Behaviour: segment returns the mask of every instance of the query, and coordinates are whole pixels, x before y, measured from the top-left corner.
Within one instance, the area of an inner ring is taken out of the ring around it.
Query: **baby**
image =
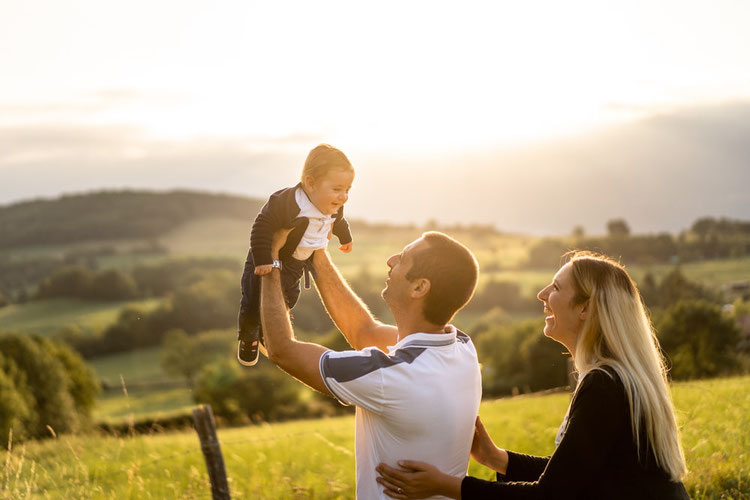
[[[250,247],[242,278],[242,296],[238,320],[238,361],[247,367],[257,364],[259,348],[265,355],[260,318],[260,275],[269,274],[275,266],[280,269],[282,285],[286,302],[290,310],[296,303],[300,293],[300,277],[312,268],[311,257],[314,251],[327,246],[330,232],[336,235],[342,245],[338,248],[347,254],[352,250],[353,242],[348,223],[343,216],[343,206],[348,199],[348,194],[354,178],[354,169],[343,152],[327,144],[321,144],[310,151],[305,162],[300,183],[293,187],[282,189],[272,194],[256,218],[251,230]],[[279,261],[271,258],[271,244],[274,232],[280,229],[292,229],[279,254]],[[306,274],[306,287],[309,287],[309,280]]]

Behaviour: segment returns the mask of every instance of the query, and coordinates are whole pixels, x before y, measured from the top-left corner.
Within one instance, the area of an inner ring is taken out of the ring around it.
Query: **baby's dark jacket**
[[[273,260],[271,256],[271,245],[274,232],[280,229],[292,229],[288,236],[285,244],[280,251],[279,258],[283,261],[291,257],[301,240],[309,223],[308,217],[299,217],[300,209],[295,198],[296,189],[301,187],[301,182],[295,186],[282,189],[272,194],[257,216],[251,230],[250,245],[255,266],[271,264]],[[332,230],[342,245],[352,242],[352,237],[348,222],[343,215],[343,205],[335,214],[331,215],[334,219]]]

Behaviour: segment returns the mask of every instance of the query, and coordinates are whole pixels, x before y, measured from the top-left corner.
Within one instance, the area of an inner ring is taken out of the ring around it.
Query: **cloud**
[[[491,223],[504,230],[541,234],[564,234],[580,223],[590,232],[604,232],[607,219],[624,216],[635,231],[675,231],[688,227],[698,216],[710,215],[750,219],[750,140],[750,102],[737,102],[677,110],[572,139],[522,148],[467,152],[449,156],[428,153],[400,156],[393,153],[375,154],[346,150],[358,171],[348,207],[350,215],[377,221],[421,222],[433,218],[444,222]],[[0,128],[0,203],[101,188],[198,189],[266,197],[272,192],[297,181],[306,152],[323,139],[315,136],[298,135],[268,139],[255,137],[177,141],[156,140],[137,127],[72,126],[60,123]]]
[[[254,139],[221,141],[208,139],[185,142],[158,141],[151,139],[139,129],[131,127],[98,127],[53,125],[0,128],[0,204],[23,199],[98,188],[189,188],[249,194],[276,190],[280,187],[278,178],[297,179],[300,166],[299,155],[285,152],[278,142],[285,146],[297,144],[296,140],[278,140],[270,145]]]
[[[7,124],[46,121],[52,116],[56,116],[61,120],[69,121],[71,117],[83,117],[112,110],[119,107],[138,105],[152,107],[173,107],[188,101],[187,97],[173,92],[153,91],[148,91],[125,88],[110,88],[71,97],[65,100],[42,102],[0,102],[0,114],[3,123]]]

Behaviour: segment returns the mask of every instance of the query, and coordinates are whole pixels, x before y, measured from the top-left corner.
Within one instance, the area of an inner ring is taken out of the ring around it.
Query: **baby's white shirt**
[[[298,187],[295,193],[295,199],[300,209],[298,216],[308,218],[309,223],[305,232],[300,242],[292,255],[296,259],[301,260],[305,260],[310,257],[315,250],[328,247],[328,237],[335,219],[330,215],[323,214],[310,200],[302,187]]]

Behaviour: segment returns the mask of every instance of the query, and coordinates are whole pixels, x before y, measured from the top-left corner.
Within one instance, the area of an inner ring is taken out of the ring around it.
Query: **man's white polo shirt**
[[[358,351],[326,351],[320,359],[320,372],[327,387],[343,405],[356,405],[355,439],[358,500],[386,499],[381,486],[376,481],[375,467],[381,462],[397,468],[397,461],[404,459],[424,461],[437,466],[441,471],[461,477],[466,474],[476,418],[481,398],[481,378],[475,347],[468,336],[449,325],[445,334],[414,333],[404,338],[385,353],[374,347]]]

